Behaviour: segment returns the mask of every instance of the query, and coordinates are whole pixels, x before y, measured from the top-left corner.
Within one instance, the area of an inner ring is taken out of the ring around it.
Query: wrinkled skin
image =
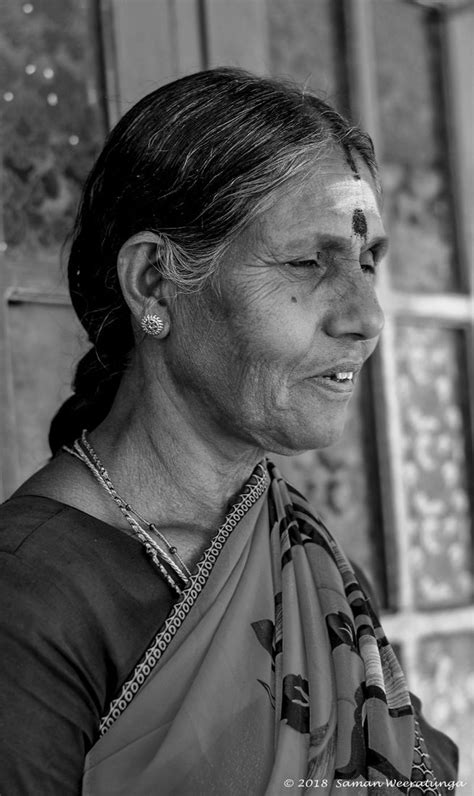
[[[321,374],[358,369],[375,348],[384,320],[374,289],[374,273],[386,244],[374,185],[367,169],[359,162],[357,175],[342,153],[320,161],[304,181],[287,185],[270,205],[235,240],[221,263],[218,284],[198,293],[176,296],[175,286],[163,278],[154,264],[160,247],[160,237],[147,233],[124,243],[117,264],[123,294],[137,330],[137,342],[109,415],[89,436],[118,490],[144,516],[156,522],[190,567],[199,559],[252,470],[266,451],[289,454],[329,445],[341,435],[353,386],[351,380],[338,385]],[[114,503],[80,462],[62,453],[23,486],[26,492],[46,495],[83,509],[116,527],[129,528]],[[160,314],[167,331],[159,338],[143,335],[138,322],[148,312]]]
[[[374,290],[375,271],[386,244],[374,183],[367,168],[358,162],[359,180],[340,154],[329,157],[302,184],[287,187],[279,200],[244,231],[229,250],[221,266],[218,296],[210,290],[200,297],[196,307],[196,296],[179,297],[164,352],[166,367],[180,405],[230,443],[241,443],[280,453],[290,453],[329,445],[341,435],[353,384],[337,390],[327,379],[313,377],[326,370],[350,370],[336,365],[349,361],[359,369],[374,349],[383,325],[383,315]]]

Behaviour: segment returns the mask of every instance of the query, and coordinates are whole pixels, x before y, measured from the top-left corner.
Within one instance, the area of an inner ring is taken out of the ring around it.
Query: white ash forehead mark
[[[347,177],[331,184],[330,192],[333,200],[332,207],[336,212],[345,212],[352,218],[355,209],[360,209],[365,214],[373,213],[378,214],[379,210],[376,198],[374,192],[365,180],[355,181],[351,177]]]

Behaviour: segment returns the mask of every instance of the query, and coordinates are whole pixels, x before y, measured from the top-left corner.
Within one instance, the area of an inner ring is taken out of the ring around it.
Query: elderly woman
[[[290,454],[329,445],[339,437],[358,373],[375,347],[384,322],[373,283],[386,244],[371,140],[319,99],[290,85],[222,68],[184,78],[151,93],[130,110],[112,132],[86,184],[70,251],[69,276],[72,303],[92,345],[77,367],[73,395],[55,416],[49,436],[54,457],[2,507],[3,649],[1,793],[108,796],[280,794],[316,789],[321,793],[419,793],[438,793],[427,781],[454,778],[454,745],[424,722],[358,576],[320,519],[266,458],[267,452]]]

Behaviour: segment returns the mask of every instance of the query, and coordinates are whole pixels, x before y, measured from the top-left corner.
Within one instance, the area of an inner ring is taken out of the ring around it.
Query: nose
[[[357,274],[351,274],[351,277],[346,279],[346,284],[338,286],[326,317],[325,331],[330,336],[338,338],[343,337],[351,337],[355,339],[368,340],[379,337],[384,325],[384,314],[377,297],[374,286],[360,268]]]

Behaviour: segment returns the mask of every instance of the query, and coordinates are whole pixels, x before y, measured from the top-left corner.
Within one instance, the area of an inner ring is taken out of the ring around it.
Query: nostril
[[[326,332],[333,337],[350,336],[355,339],[365,339],[369,340],[379,337],[385,322],[384,314],[374,290],[364,278],[365,283],[362,289],[352,284],[337,300],[333,301],[326,317]]]

